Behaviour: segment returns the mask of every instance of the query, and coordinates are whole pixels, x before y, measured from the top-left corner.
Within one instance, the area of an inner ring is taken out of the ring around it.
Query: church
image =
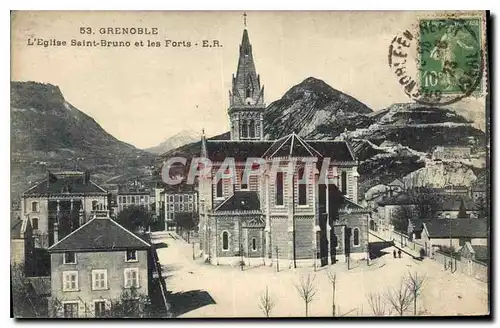
[[[358,205],[358,178],[356,157],[347,140],[340,141],[306,140],[294,133],[275,140],[265,140],[263,120],[265,111],[264,88],[257,73],[248,31],[245,26],[239,51],[239,57],[236,75],[232,77],[232,88],[229,93],[230,140],[208,140],[202,135],[201,157],[210,159],[212,166],[210,172],[199,178],[199,231],[201,252],[208,262],[218,265],[278,265],[282,268],[294,268],[299,266],[326,265],[349,259],[364,259],[368,258],[368,224],[370,211]],[[244,173],[248,158],[261,158],[261,175],[248,175]],[[220,174],[220,167],[227,158],[233,158],[235,171],[234,178],[229,179]],[[312,164],[312,169],[307,169],[307,163]]]

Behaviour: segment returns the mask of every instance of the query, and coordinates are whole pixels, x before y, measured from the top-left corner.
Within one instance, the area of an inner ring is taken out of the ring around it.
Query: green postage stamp
[[[421,92],[425,94],[456,95],[468,95],[477,90],[481,90],[482,64],[482,35],[480,18],[445,18],[441,19],[422,19],[419,23],[419,32],[420,60],[419,64]]]

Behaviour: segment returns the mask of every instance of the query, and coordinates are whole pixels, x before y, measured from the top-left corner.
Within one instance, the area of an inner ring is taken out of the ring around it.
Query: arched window
[[[345,195],[347,194],[347,174],[344,170],[341,174],[341,184],[342,194]]]
[[[248,136],[248,124],[247,120],[242,120],[240,124],[241,128],[240,130],[242,138],[247,138]]]
[[[245,98],[247,98],[251,97],[251,94],[252,90],[250,85],[247,85],[246,89],[246,93]]]
[[[284,177],[283,172],[277,172],[276,176],[276,180],[275,191],[276,191],[275,196],[275,204],[278,205],[283,205],[284,203],[284,192],[283,188],[284,182]]]
[[[38,202],[32,202],[31,204],[31,208],[32,212],[37,212],[39,211]]]
[[[353,246],[358,246],[360,245],[359,240],[359,230],[358,228],[354,228],[353,231]]]
[[[249,136],[250,138],[254,138],[255,136],[255,124],[254,120],[250,120],[249,125]]]
[[[95,199],[93,202],[92,200],[92,209],[93,211],[98,210],[98,203]]]
[[[227,231],[224,231],[222,234],[222,249],[224,250],[228,250],[229,248],[229,239],[228,241],[229,236]]]
[[[257,238],[252,238],[252,250],[255,251],[257,250],[256,239]]]
[[[304,180],[304,169],[302,166],[299,170],[298,175],[298,180],[299,178],[298,185],[298,201],[299,205],[307,205],[307,187],[306,180]]]
[[[38,230],[39,228],[38,224],[39,220],[38,218],[33,218],[31,219],[32,223],[32,229],[34,230]]]
[[[223,183],[222,178],[219,178],[218,183],[217,181],[216,192],[216,197],[220,198],[223,197]]]
[[[245,176],[245,171],[243,170],[240,175],[240,190],[248,190],[248,178],[249,180],[248,173],[246,178]]]

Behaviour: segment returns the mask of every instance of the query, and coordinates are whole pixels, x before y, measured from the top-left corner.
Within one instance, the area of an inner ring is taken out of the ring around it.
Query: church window
[[[250,120],[249,127],[249,136],[250,138],[254,138],[255,136],[255,124],[254,120]]]
[[[359,236],[359,230],[358,228],[354,228],[353,231],[353,246],[358,246],[360,245]]]
[[[299,175],[298,195],[298,199],[299,205],[307,205],[307,183],[306,185],[305,181],[301,181],[304,179],[304,168],[300,168],[299,171]]]
[[[341,175],[341,184],[342,194],[345,195],[347,194],[347,172],[343,171]]]
[[[222,234],[222,249],[224,250],[228,250],[229,248],[229,239],[228,241],[229,236],[227,231],[224,231]]]
[[[246,96],[244,97],[249,98],[251,97],[251,90],[252,92],[250,85],[248,85],[246,89]]]
[[[283,172],[277,172],[276,177],[276,182],[275,189],[276,187],[275,204],[278,205],[283,205],[284,203],[284,192],[283,188],[284,182],[284,176]]]
[[[253,239],[252,237],[252,250],[255,251],[257,250],[256,240],[255,236]]]
[[[243,138],[247,138],[248,134],[248,124],[246,120],[242,120],[241,124],[242,128],[241,130],[242,136]]]
[[[241,175],[240,176],[241,180],[240,181],[241,185],[240,186],[240,190],[248,190],[248,175],[246,178],[244,171],[241,171]]]
[[[220,198],[223,197],[223,183],[222,178],[220,178],[217,183],[216,190],[216,197]]]

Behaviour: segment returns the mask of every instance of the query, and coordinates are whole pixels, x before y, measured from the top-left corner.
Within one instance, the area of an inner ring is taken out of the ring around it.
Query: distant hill
[[[163,154],[172,149],[174,149],[193,142],[200,140],[200,134],[193,131],[184,130],[168,138],[158,145],[156,146],[145,149],[147,151],[151,153],[159,155]]]
[[[149,176],[148,172],[154,158],[151,154],[119,140],[108,133],[92,118],[79,110],[66,101],[59,87],[53,85],[34,82],[11,82],[11,167],[12,191],[14,196],[23,191],[45,176],[47,168],[80,169],[87,169],[91,171],[93,179],[105,184],[110,178],[115,184],[126,180],[132,176]]]
[[[293,132],[303,137],[319,139],[327,136],[331,138],[337,136],[346,128],[354,129],[369,125],[372,121],[363,114],[373,113],[371,109],[356,99],[333,88],[323,81],[313,77],[309,77],[286,92],[282,98],[270,104],[265,111],[264,122],[264,128],[267,139],[276,139]]]

